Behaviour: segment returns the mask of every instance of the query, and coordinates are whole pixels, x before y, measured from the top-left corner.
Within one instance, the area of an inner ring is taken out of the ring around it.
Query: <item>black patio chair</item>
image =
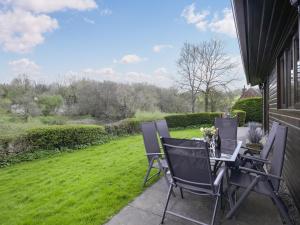
[[[230,206],[230,210],[226,216],[227,220],[228,219],[232,218],[241,205],[252,191],[266,196],[272,199],[272,200],[277,207],[282,217],[287,224],[292,224],[291,220],[289,216],[288,211],[285,205],[281,199],[278,194],[280,183],[283,179],[281,177],[284,160],[285,151],[287,135],[287,127],[282,126],[278,125],[276,134],[274,142],[274,147],[272,156],[271,165],[269,172],[265,171],[265,172],[245,167],[240,167],[238,171],[232,171],[228,181],[228,194]],[[234,199],[233,197],[239,188],[244,190],[239,199],[234,203]]]
[[[250,167],[256,169],[263,170],[263,168],[264,164],[269,163],[268,158],[269,155],[272,149],[276,134],[279,123],[277,122],[273,122],[272,127],[270,131],[266,142],[262,150],[259,155],[254,155],[253,153],[253,149],[246,147],[243,146],[242,148],[246,149],[246,150],[243,155],[240,155],[241,162],[239,163],[243,166],[250,165],[246,167]]]
[[[222,143],[222,139],[231,140],[237,140],[237,136],[238,120],[237,118],[226,118],[216,117],[214,122],[214,126],[218,129],[218,134],[220,139],[221,145]],[[221,165],[222,162],[218,161],[212,161],[213,169],[214,167],[213,171],[216,172]],[[226,163],[231,167],[235,167],[235,163]]]
[[[206,224],[196,220],[168,210],[168,206],[171,193],[175,187],[179,187],[182,195],[182,190],[184,190],[197,195],[202,195],[211,196],[214,200],[214,207],[210,224],[214,224],[219,202],[221,198],[221,185],[223,177],[225,173],[225,167],[221,168],[217,177],[213,176],[210,165],[209,154],[207,143],[203,141],[183,139],[166,138],[162,138],[163,147],[170,172],[171,177],[171,181],[163,214],[161,223],[163,223],[166,215],[166,213],[200,224]]]
[[[214,126],[217,128],[218,128],[219,135],[222,141],[223,138],[224,139],[237,140],[237,132],[238,122],[237,118],[217,118],[219,117],[215,118]]]
[[[168,127],[166,120],[160,120],[155,122],[157,130],[158,133],[160,137],[165,137],[169,138],[170,136],[169,130]]]
[[[148,167],[144,180],[143,186],[145,186],[147,182],[151,179],[156,176],[159,176],[162,171],[168,185],[169,183],[166,173],[168,169],[168,167],[166,161],[163,156],[164,155],[160,150],[155,124],[154,122],[146,122],[141,125],[141,127],[144,143],[146,154],[148,161]],[[150,173],[153,168],[158,169],[158,172],[150,177],[149,178]]]

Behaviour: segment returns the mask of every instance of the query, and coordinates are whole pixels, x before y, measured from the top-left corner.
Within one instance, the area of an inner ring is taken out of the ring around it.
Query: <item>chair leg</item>
[[[289,216],[288,211],[285,205],[279,197],[273,193],[272,196],[272,198],[280,213],[284,219],[287,224],[289,225],[293,225],[293,224]]]
[[[170,196],[173,191],[173,187],[171,184],[168,191],[167,199],[164,209],[163,216],[162,217],[161,224],[165,223],[164,222],[165,217],[166,213],[170,198]]]
[[[215,224],[215,220],[218,209],[218,207],[220,199],[220,195],[217,195],[215,199],[215,202],[214,209],[211,221],[211,225],[214,225]],[[222,187],[219,187],[218,193],[220,193],[220,188]]]
[[[145,176],[143,186],[144,188],[148,180],[149,175],[151,171],[153,164],[153,160],[150,161],[152,162],[150,162]]]
[[[182,188],[180,188],[180,192],[182,200],[184,198]]]
[[[258,182],[259,181],[259,177],[256,177],[247,188],[243,193],[239,199],[235,204],[231,210],[230,210],[226,216],[226,219],[230,219],[235,214],[237,210],[245,199],[247,198],[251,191]]]

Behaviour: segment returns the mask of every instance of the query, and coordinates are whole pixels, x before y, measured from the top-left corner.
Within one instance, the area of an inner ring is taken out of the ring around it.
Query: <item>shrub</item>
[[[259,122],[260,122],[261,124],[263,115],[262,110],[263,110],[262,99],[261,97],[253,97],[255,98],[250,98],[240,99],[236,102],[232,108],[234,110],[242,110],[246,112],[246,119],[245,121],[246,123],[250,121]]]
[[[71,148],[107,142],[109,138],[108,134],[105,131],[103,127],[94,125],[64,125],[60,126],[51,126],[43,128],[37,128],[29,130],[25,135],[25,139],[30,149],[52,149]]]
[[[239,126],[242,127],[245,125],[246,113],[245,111],[241,110],[233,110],[231,114],[232,114],[233,117],[238,117],[239,122]]]
[[[141,130],[140,126],[142,122],[153,121],[152,119],[146,120],[142,120],[134,118],[128,118],[130,119],[125,119],[115,123],[109,124],[105,126],[105,131],[110,134],[114,136],[120,136],[134,134],[139,133]]]
[[[185,114],[181,114],[166,116],[165,118],[169,127],[170,128],[187,127],[194,126],[198,126],[206,124],[210,124],[211,125],[213,124],[216,117],[221,117],[223,113],[219,112],[210,112],[208,113],[199,113]]]
[[[27,161],[31,159],[38,158],[41,154],[46,155],[41,151],[49,151],[45,153],[51,155],[50,151],[64,151],[71,148],[79,148],[94,144],[101,144],[110,140],[111,136],[107,134],[103,127],[94,125],[69,125],[55,126],[56,125],[47,127],[30,129],[24,134],[17,136],[0,137],[0,167],[6,166],[15,161]]]

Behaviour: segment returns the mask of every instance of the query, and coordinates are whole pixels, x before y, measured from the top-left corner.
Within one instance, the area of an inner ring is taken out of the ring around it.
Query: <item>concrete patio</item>
[[[130,204],[124,208],[107,223],[107,225],[158,225],[160,223],[167,194],[167,186],[164,180],[160,179],[157,183],[148,188]],[[222,225],[228,225],[234,224],[239,225],[280,225],[282,224],[279,213],[270,199],[253,193],[249,197],[238,212],[236,218],[232,220],[225,220],[224,217],[228,209],[224,212],[220,209],[217,217]],[[179,190],[175,190],[176,197],[171,197],[169,209],[184,215],[204,222],[209,223],[212,211],[212,201],[210,198],[197,196],[186,192],[184,192],[184,199],[180,198]],[[183,225],[194,224],[190,222],[171,215],[167,215],[164,224],[169,225]],[[239,128],[238,133],[238,139],[244,141],[247,132],[247,128]]]
[[[164,180],[162,179],[150,187],[142,194],[122,210],[107,223],[107,225],[159,225],[162,217],[163,208],[165,203],[167,192],[167,188]],[[233,224],[240,225],[281,225],[282,223],[279,215],[271,200],[256,194],[252,194],[247,200],[238,213],[235,220],[227,220],[221,221],[221,225],[229,225]],[[210,198],[198,196],[184,192],[184,199],[181,199],[178,189],[176,192],[176,197],[171,197],[169,208],[171,210],[204,222],[209,222],[212,211],[212,202]],[[169,225],[183,225],[194,224],[190,222],[171,215],[167,215],[164,224]],[[222,211],[219,211],[218,219],[224,220]]]

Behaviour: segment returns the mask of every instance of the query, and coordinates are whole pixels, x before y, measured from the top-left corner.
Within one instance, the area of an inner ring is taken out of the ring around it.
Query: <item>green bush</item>
[[[94,125],[63,125],[61,126],[51,126],[43,128],[37,128],[28,130],[25,136],[26,141],[30,149],[52,149],[71,148],[89,145],[94,144],[104,143],[109,140],[109,136],[103,127]]]
[[[109,124],[105,126],[105,131],[110,134],[114,136],[120,136],[134,134],[139,133],[141,130],[140,126],[142,122],[152,121],[151,119],[147,120],[142,120],[134,118],[128,118],[130,119],[125,119],[115,123]]]
[[[47,127],[30,129],[24,134],[16,136],[0,136],[0,167],[6,166],[15,161],[27,161],[31,159],[38,158],[43,152],[39,151],[65,151],[72,148],[79,148],[94,144],[101,144],[109,141],[112,137],[105,131],[103,127],[95,125],[56,125]]]
[[[232,108],[232,110],[242,110],[246,112],[246,119],[245,121],[246,123],[251,121],[258,122],[262,123],[263,113],[263,107],[262,98],[260,97],[253,97],[255,98],[250,98],[240,99],[236,102]]]
[[[232,116],[234,117],[238,117],[239,121],[239,126],[242,127],[245,125],[246,113],[245,111],[241,110],[233,110],[232,112]]]
[[[206,124],[213,124],[216,117],[221,117],[223,113],[219,112],[210,112],[208,113],[197,113],[185,114],[181,114],[166,116],[165,118],[169,127],[170,128],[187,127],[194,126],[198,126]]]

